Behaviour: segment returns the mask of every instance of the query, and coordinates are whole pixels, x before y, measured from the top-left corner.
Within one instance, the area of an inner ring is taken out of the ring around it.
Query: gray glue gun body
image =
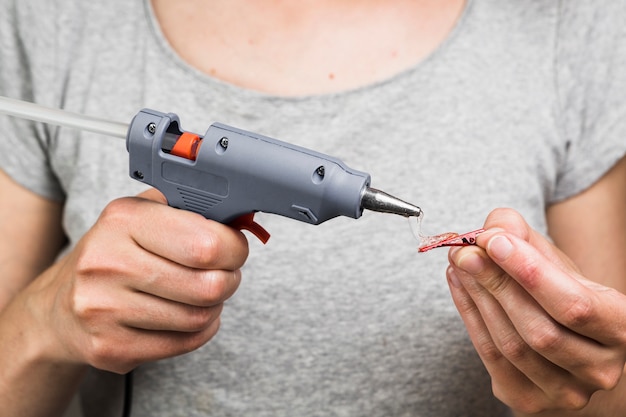
[[[132,178],[155,187],[164,194],[171,206],[195,212],[222,223],[230,223],[241,217],[258,211],[276,214],[312,224],[319,224],[337,216],[360,218],[364,208],[408,216],[420,216],[421,209],[370,187],[370,175],[350,168],[336,158],[268,137],[218,123],[212,124],[203,136],[181,130],[179,117],[175,114],[143,109],[133,119],[128,129],[127,146],[129,153],[129,171]]]

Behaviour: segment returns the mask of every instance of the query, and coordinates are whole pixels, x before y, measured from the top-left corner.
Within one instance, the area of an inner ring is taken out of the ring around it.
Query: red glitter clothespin
[[[419,247],[418,252],[425,252],[435,248],[441,247],[462,246],[475,245],[477,235],[485,231],[485,230],[481,228],[461,235],[453,232],[430,237],[426,239],[426,242]]]

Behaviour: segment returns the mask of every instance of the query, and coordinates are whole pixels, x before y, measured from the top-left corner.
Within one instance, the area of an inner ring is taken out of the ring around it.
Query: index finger
[[[213,269],[236,270],[242,266],[248,256],[248,243],[244,235],[239,231],[217,222],[205,218],[198,214],[170,207],[157,201],[164,199],[157,190],[140,194],[141,197],[130,197],[117,200],[105,208],[102,221],[109,221],[113,228],[125,228],[127,233],[139,247],[149,252],[184,266],[200,269]]]
[[[180,233],[190,233],[189,238],[193,239],[193,235],[197,239],[201,240],[198,244],[198,249],[201,253],[205,244],[209,244],[206,248],[211,254],[200,255],[201,259],[206,256],[213,258],[214,255],[219,259],[223,259],[227,255],[231,255],[237,252],[234,248],[223,245],[233,243],[239,246],[239,243],[245,243],[246,255],[247,258],[247,241],[245,238],[241,239],[242,234],[237,232],[232,236],[235,240],[230,239],[220,244],[216,251],[210,248],[215,245],[211,236],[217,229],[221,229],[220,236],[232,235],[232,228],[224,228],[221,223],[210,221],[212,224],[203,224],[204,227],[197,229],[195,227],[190,230],[186,227],[181,227]],[[165,195],[155,188],[151,188],[139,194],[138,197],[166,205],[168,204]],[[205,259],[209,262],[207,263],[201,260],[200,264],[196,265],[183,264],[191,267],[202,268],[202,264],[209,267],[218,266],[213,264],[213,259]],[[207,241],[201,241],[204,240],[193,232],[200,233],[206,233]],[[235,265],[234,268],[227,269],[238,269],[241,265]],[[209,222],[209,220],[203,218],[199,221]],[[198,216],[192,215],[196,221]],[[185,226],[192,225],[185,222]],[[193,242],[187,241],[193,246]]]

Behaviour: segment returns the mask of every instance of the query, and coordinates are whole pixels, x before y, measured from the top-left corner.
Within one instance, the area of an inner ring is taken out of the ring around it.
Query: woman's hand
[[[240,232],[192,213],[168,207],[160,193],[152,189],[137,198],[123,198],[110,203],[93,227],[67,256],[48,271],[27,290],[33,296],[32,311],[44,333],[40,339],[48,341],[48,353],[55,362],[80,363],[119,373],[125,373],[141,363],[178,355],[198,348],[214,336],[218,329],[223,303],[237,290],[241,277],[240,269],[248,254],[247,240]]]
[[[530,413],[555,409],[571,410],[583,408],[596,391],[613,389],[618,383],[623,373],[626,359],[626,296],[620,292],[586,279],[566,256],[547,240],[528,226],[521,216],[512,210],[500,209],[491,213],[485,223],[486,232],[478,236],[477,246],[452,249],[449,256],[450,264],[447,275],[454,301],[465,323],[474,345],[491,376],[495,395],[515,410]]]

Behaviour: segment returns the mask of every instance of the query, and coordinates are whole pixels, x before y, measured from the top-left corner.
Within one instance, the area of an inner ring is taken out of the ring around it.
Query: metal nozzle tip
[[[419,217],[423,214],[421,208],[412,204],[406,202],[379,190],[367,187],[362,191],[361,204],[362,208],[378,212],[397,214],[406,217]]]

